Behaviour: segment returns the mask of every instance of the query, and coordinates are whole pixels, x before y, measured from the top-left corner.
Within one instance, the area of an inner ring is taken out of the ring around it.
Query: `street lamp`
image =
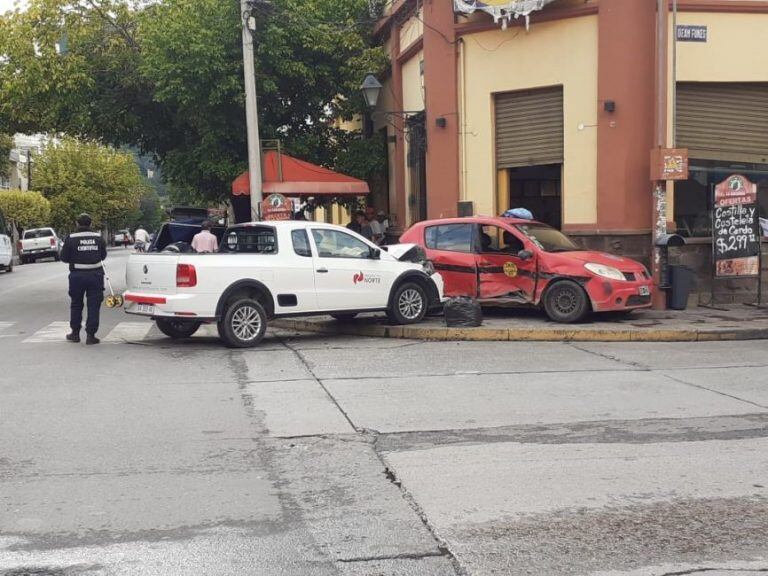
[[[375,110],[382,90],[382,85],[372,73],[366,75],[360,88],[363,94],[364,99],[367,105],[371,110],[372,116],[381,115],[388,117],[398,117],[403,119],[407,119],[412,116],[424,113],[424,110],[412,111],[398,110],[400,111],[379,111]]]
[[[382,85],[373,74],[369,73],[366,76],[360,88],[363,94],[365,101],[369,108],[374,109],[376,108],[380,94],[382,89]]]

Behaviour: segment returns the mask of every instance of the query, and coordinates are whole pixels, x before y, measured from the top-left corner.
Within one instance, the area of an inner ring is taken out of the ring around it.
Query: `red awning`
[[[292,157],[285,154],[278,154],[275,150],[264,153],[263,160],[263,195],[278,193],[289,197],[304,196],[359,196],[368,194],[370,190],[366,182]],[[232,195],[236,196],[245,195],[250,195],[249,172],[244,172],[232,182]]]

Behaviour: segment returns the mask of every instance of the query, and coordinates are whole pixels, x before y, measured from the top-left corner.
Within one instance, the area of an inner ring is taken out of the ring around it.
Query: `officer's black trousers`
[[[88,316],[86,323],[86,334],[94,335],[98,332],[100,307],[104,296],[104,279],[101,273],[86,271],[71,271],[69,277],[69,293],[71,300],[71,311],[70,326],[73,332],[79,333],[81,328],[84,305],[84,298],[87,297]]]

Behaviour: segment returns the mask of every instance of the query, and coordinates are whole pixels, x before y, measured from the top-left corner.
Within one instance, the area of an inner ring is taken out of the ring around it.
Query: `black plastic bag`
[[[474,299],[467,297],[455,297],[448,300],[444,306],[444,314],[447,327],[477,327],[482,325],[483,318],[480,304]]]

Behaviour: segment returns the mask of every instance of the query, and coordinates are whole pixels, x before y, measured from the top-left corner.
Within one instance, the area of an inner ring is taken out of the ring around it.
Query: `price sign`
[[[713,209],[713,258],[715,269],[715,276],[720,278],[751,277],[759,276],[760,268],[760,240],[759,213],[757,199],[757,186],[741,175],[733,175],[715,187]]]

